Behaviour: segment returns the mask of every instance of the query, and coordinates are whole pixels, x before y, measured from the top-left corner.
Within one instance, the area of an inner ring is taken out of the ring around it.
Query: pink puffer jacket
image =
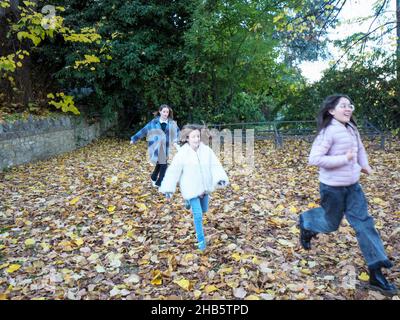
[[[348,186],[358,182],[360,175],[361,168],[366,168],[370,169],[366,152],[361,140],[357,129],[351,124],[345,125],[333,118],[331,122],[325,129],[323,129],[319,134],[313,143],[309,158],[309,165],[314,165],[320,167],[319,174],[319,180],[323,183],[330,186]],[[351,149],[356,156],[349,161],[346,154]]]

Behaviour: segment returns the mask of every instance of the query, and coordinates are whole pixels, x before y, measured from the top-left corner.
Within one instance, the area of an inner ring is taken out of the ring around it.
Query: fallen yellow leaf
[[[218,271],[218,273],[222,274],[227,273],[231,273],[233,272],[233,268],[232,267],[229,267],[225,268],[220,268]]]
[[[197,290],[194,291],[194,296],[196,299],[200,298],[201,294],[201,291]]]
[[[154,270],[156,271],[152,271],[153,280],[152,278],[151,283],[151,284],[156,285],[161,285],[162,283],[162,275],[160,271],[158,270]]]
[[[231,186],[234,191],[239,191],[240,189],[239,185],[235,184],[232,184]]]
[[[108,177],[107,176],[106,181],[108,184],[115,183],[118,181],[118,177],[116,176],[111,176],[113,177]]]
[[[72,205],[75,205],[80,199],[80,197],[78,196],[76,197],[70,201],[71,206]]]
[[[300,269],[301,273],[308,275],[311,275],[313,273],[308,269],[301,269],[301,271]]]
[[[25,245],[29,247],[30,246],[34,246],[36,242],[34,239],[28,239],[24,241]]]
[[[369,281],[369,275],[367,273],[363,272],[358,276],[358,278],[359,280],[364,281]]]
[[[381,199],[376,197],[372,199],[372,202],[376,204],[380,205],[384,204],[384,201]]]
[[[214,285],[207,285],[205,288],[205,292],[208,294],[212,292],[216,291],[219,289]]]
[[[226,283],[229,287],[233,288],[237,288],[239,285],[239,281],[237,280],[230,280],[232,281],[227,281]]]
[[[300,233],[300,231],[296,225],[294,225],[289,229],[290,233],[291,233],[296,235]]]
[[[296,295],[295,298],[297,300],[305,300],[307,297],[304,293],[300,293]]]
[[[252,262],[257,265],[261,263],[260,262],[257,257],[253,257]]]
[[[293,206],[289,209],[290,213],[291,213],[295,214],[296,212],[297,214],[298,210],[296,207]]]
[[[44,242],[43,241],[40,245],[44,251],[49,251],[51,247],[52,246]]]
[[[177,284],[184,289],[188,291],[191,289],[191,284],[189,280],[185,279],[180,279],[182,280],[174,280],[173,282]]]
[[[12,273],[20,269],[21,267],[21,265],[17,264],[13,264],[11,265],[10,265],[6,271],[8,273]]]
[[[108,207],[107,210],[107,211],[111,213],[115,211],[116,207],[117,206],[112,205]]]
[[[141,191],[142,190],[138,188],[134,188],[133,190],[132,188],[132,193],[140,193]]]
[[[63,240],[65,241],[62,241],[57,245],[62,248],[63,251],[70,251],[74,250],[73,248],[73,244],[69,241]]]
[[[232,257],[235,261],[240,261],[241,257],[239,253],[234,253],[233,252]]]
[[[193,259],[194,257],[194,255],[192,254],[187,254],[182,258],[186,261],[188,261]]]
[[[312,202],[308,204],[308,208],[317,208],[318,206],[316,203]]]
[[[75,240],[74,241],[77,246],[81,246],[84,242],[85,241],[81,238],[79,238]]]
[[[137,208],[141,211],[146,211],[147,209],[146,205],[143,203],[137,203],[135,204]]]

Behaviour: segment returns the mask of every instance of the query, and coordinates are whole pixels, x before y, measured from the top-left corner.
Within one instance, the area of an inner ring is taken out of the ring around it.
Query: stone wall
[[[115,123],[111,121],[103,121],[92,124],[87,123],[82,117],[76,117],[63,115],[55,118],[37,119],[30,118],[23,121],[21,120],[11,123],[0,124],[0,171],[13,166],[25,163],[48,158],[86,145],[95,139],[106,133]]]

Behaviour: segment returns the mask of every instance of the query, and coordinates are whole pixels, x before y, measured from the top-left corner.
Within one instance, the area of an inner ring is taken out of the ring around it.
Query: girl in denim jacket
[[[146,137],[148,141],[148,150],[150,158],[150,162],[156,167],[151,175],[151,179],[153,187],[159,187],[164,177],[167,167],[167,161],[169,154],[170,146],[171,142],[174,143],[175,148],[178,149],[179,147],[177,143],[179,135],[179,129],[175,121],[173,121],[173,110],[168,105],[163,104],[155,114],[159,113],[159,116],[157,116],[143,127],[141,130],[131,137],[130,143],[133,144],[142,138]]]
[[[369,175],[372,171],[368,163],[367,155],[352,115],[354,108],[350,98],[345,95],[333,95],[326,98],[318,116],[318,131],[317,136],[313,144],[309,158],[309,165],[314,165],[319,167],[321,207],[309,210],[301,214],[299,219],[300,235],[300,241],[303,248],[307,250],[311,249],[311,239],[319,233],[329,233],[337,230],[344,215],[351,226],[355,231],[359,246],[368,266],[370,277],[370,286],[382,292],[394,295],[397,291],[395,285],[388,282],[381,271],[382,267],[389,268],[393,266],[387,257],[380,236],[375,228],[373,219],[368,213],[366,198],[359,183],[360,171]]]
[[[166,195],[167,199],[170,199],[175,191],[177,183],[179,182],[180,190],[184,199],[190,204],[193,216],[195,229],[198,242],[198,248],[203,252],[206,248],[206,242],[203,230],[203,214],[208,210],[209,194],[219,187],[223,187],[228,185],[229,179],[220,162],[214,153],[213,150],[201,141],[202,135],[204,139],[205,129],[198,125],[185,125],[182,130],[180,136],[183,144],[173,159],[166,173],[163,181],[159,190]]]

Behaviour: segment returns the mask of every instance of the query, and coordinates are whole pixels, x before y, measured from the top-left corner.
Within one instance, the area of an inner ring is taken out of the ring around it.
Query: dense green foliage
[[[296,66],[298,62],[326,56],[326,30],[337,23],[337,14],[345,1],[334,0],[258,1],[238,0],[188,0],[154,1],[90,0],[85,2],[74,0],[54,0],[50,1],[37,1],[35,12],[24,2],[21,7],[28,6],[37,19],[35,23],[26,19],[19,13],[0,15],[0,19],[4,22],[0,35],[8,39],[1,44],[0,67],[2,91],[0,103],[16,105],[17,91],[25,95],[19,102],[28,108],[51,104],[64,110],[72,100],[80,111],[93,116],[110,117],[118,110],[122,127],[130,127],[146,122],[161,103],[172,105],[179,123],[203,121],[217,123],[225,122],[260,121],[278,119],[311,119],[315,117],[316,109],[326,95],[336,92],[348,93],[357,105],[357,116],[365,116],[384,129],[396,127],[398,114],[398,82],[395,77],[396,63],[392,56],[384,57],[384,65],[378,51],[374,57],[353,57],[354,63],[343,69],[333,68],[317,83],[308,85]],[[40,9],[49,4],[55,6],[60,27],[54,31],[40,27]],[[29,59],[21,61],[26,72],[19,77],[25,79],[30,75],[30,81],[12,83],[13,73],[20,63],[17,57],[29,53]],[[74,97],[67,100],[48,102],[49,97]],[[35,32],[22,34],[14,31],[17,24],[23,33],[35,26]],[[16,42],[20,51],[15,52],[11,49]]]
[[[314,118],[323,99],[332,92],[345,93],[351,97],[356,107],[355,116],[358,120],[366,119],[374,124],[382,130],[388,130],[400,127],[400,108],[396,95],[399,85],[395,77],[395,56],[385,54],[377,51],[374,55],[366,57],[366,56],[355,57],[351,67],[341,70],[334,69],[325,73],[321,80],[311,85],[305,86],[302,90],[292,93],[288,101],[288,107],[282,110],[286,119],[295,120],[310,119]],[[384,61],[386,63],[376,64],[376,60]]]

